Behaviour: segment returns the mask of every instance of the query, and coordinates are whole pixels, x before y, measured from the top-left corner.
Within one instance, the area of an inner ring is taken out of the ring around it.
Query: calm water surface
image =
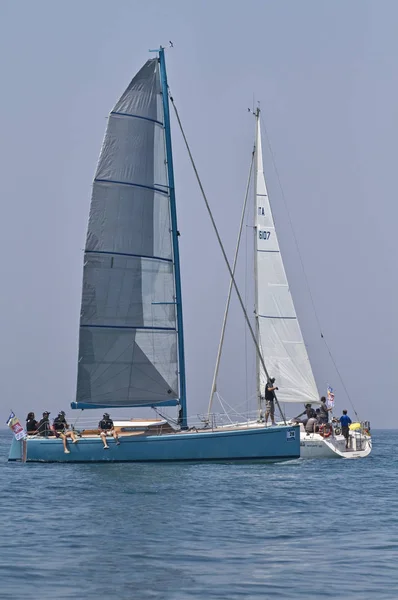
[[[374,452],[368,459],[356,461],[321,460],[301,461],[272,465],[213,464],[141,465],[128,464],[100,465],[50,465],[6,463],[11,433],[0,431],[0,595],[1,599],[165,599],[246,599],[313,598],[398,599],[398,499],[397,495],[398,431],[374,431]]]

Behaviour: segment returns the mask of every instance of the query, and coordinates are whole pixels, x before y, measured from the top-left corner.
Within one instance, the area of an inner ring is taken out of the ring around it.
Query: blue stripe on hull
[[[83,438],[76,444],[68,443],[70,454],[64,454],[62,440],[37,438],[27,440],[27,462],[161,462],[176,461],[268,461],[296,459],[300,457],[300,436],[298,427],[276,427],[229,431],[212,431],[201,433],[191,433],[122,437],[118,447],[112,438],[108,438],[110,450],[104,450],[100,438]],[[21,460],[21,452],[22,444],[14,439],[10,451],[9,460]],[[291,438],[289,433],[295,431],[295,437]]]

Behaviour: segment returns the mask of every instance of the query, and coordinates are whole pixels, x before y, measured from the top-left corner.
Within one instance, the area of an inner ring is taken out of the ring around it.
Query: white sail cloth
[[[259,345],[270,377],[275,377],[278,388],[277,397],[280,402],[319,402],[319,395],[289,288],[276,233],[263,171],[260,122],[258,117],[257,122],[256,175],[256,205],[257,213],[255,217],[256,237],[255,249],[257,253],[257,305],[259,329]],[[264,371],[260,364],[260,390],[263,395],[266,378]]]

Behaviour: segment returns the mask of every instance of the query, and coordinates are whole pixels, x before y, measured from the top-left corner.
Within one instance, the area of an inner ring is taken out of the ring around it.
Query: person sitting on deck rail
[[[27,433],[32,434],[36,433],[36,432],[38,428],[38,423],[35,419],[35,416],[33,412],[29,412],[26,419],[26,429]]]
[[[111,435],[115,440],[116,444],[119,445],[120,443],[118,436],[114,428],[113,422],[108,413],[104,413],[103,418],[99,423],[99,434],[102,440],[104,445],[104,449],[109,449],[106,438],[107,435]]]
[[[67,438],[72,438],[72,443],[76,443],[79,441],[74,431],[73,430],[69,430],[69,426],[66,420],[64,411],[61,411],[55,419],[54,418],[53,425],[54,431],[60,436],[62,440],[65,453],[71,453],[67,446]]]
[[[49,420],[49,418],[50,412],[46,411],[44,412],[43,413],[43,417],[38,424],[37,428],[37,432],[42,436],[46,437],[54,435],[53,431],[51,430],[51,426]]]

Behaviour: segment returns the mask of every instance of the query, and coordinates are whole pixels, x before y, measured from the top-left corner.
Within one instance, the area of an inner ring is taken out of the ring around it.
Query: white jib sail
[[[301,403],[319,401],[318,391],[294,306],[283,263],[267,192],[263,169],[260,122],[257,117],[256,180],[256,208],[255,223],[257,262],[257,293],[256,304],[259,328],[259,344],[270,377],[275,377],[278,388],[277,397],[280,402],[294,402]],[[260,364],[260,391],[263,396],[266,377]]]

